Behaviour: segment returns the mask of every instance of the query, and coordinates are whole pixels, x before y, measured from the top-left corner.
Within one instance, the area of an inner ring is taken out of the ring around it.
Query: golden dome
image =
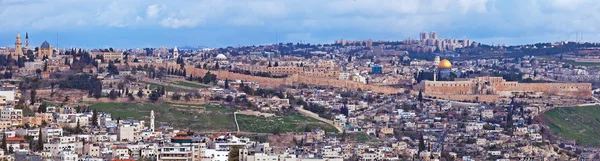
[[[438,66],[438,68],[443,69],[448,69],[452,68],[452,65],[450,61],[446,59],[444,59],[441,61],[440,62]]]

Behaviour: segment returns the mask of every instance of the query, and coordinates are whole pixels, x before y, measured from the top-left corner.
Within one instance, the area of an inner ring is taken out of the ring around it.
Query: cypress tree
[[[41,126],[39,131],[38,138],[38,142],[36,148],[38,151],[42,151],[43,149],[43,144],[44,144],[42,136],[42,130]]]

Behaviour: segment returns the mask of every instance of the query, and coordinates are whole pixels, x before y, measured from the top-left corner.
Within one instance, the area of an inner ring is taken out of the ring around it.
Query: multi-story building
[[[62,128],[52,127],[42,128],[42,139],[46,140],[46,142],[49,142],[54,139],[62,136],[63,135],[63,131]]]
[[[91,50],[90,55],[95,58],[97,56],[102,56],[103,58],[103,60],[101,61],[105,62],[118,60],[119,61],[123,61],[123,53],[121,52],[116,51],[114,52],[96,51],[92,51]]]
[[[14,126],[23,124],[22,123],[23,116],[23,112],[22,109],[14,109],[9,106],[4,107],[6,108],[0,109],[0,120],[3,121],[10,121]]]

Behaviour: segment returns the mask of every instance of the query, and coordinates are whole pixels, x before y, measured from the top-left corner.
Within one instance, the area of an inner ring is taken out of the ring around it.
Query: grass
[[[194,88],[208,88],[211,86],[200,84],[195,83],[180,81],[174,81],[176,82],[172,82],[172,84],[183,86]]]
[[[28,116],[35,116],[35,112],[34,112],[28,108],[23,108],[23,116],[27,117]]]
[[[367,134],[363,132],[358,132],[360,133],[356,133],[352,135],[349,136],[360,143],[369,142],[373,140],[373,138]]]
[[[93,109],[111,114],[113,119],[119,117],[123,120],[129,118],[149,121],[150,110],[154,110],[155,114],[157,127],[163,123],[179,129],[190,129],[203,132],[213,132],[226,130],[229,131],[237,131],[233,116],[234,108],[215,105],[176,104],[172,103],[163,103],[159,104],[149,103],[95,103],[90,106]],[[245,132],[270,133],[277,127],[281,128],[281,133],[290,132],[304,132],[306,127],[313,129],[319,127],[329,132],[334,132],[338,131],[334,127],[330,125],[312,118],[303,116],[298,114],[293,114],[282,116],[269,118],[256,116],[238,114],[237,117],[240,128],[240,130]]]
[[[226,129],[228,131],[235,131],[236,129],[232,110],[228,110],[224,107],[193,105],[163,104],[142,103],[98,103],[91,105],[91,108],[104,112],[111,113],[113,119],[114,118],[121,117],[121,119],[129,118],[138,119],[149,121],[150,111],[154,109],[157,127],[161,122],[180,129],[190,129],[200,131],[221,131]]]
[[[312,118],[303,116],[299,114],[292,114],[283,116],[273,117],[265,118],[267,117],[238,114],[237,117],[238,122],[241,131],[245,131],[261,133],[272,133],[276,127],[280,128],[281,132],[304,132],[307,127],[313,129],[319,127],[327,132],[337,132],[336,128],[330,125]]]
[[[584,107],[559,107],[544,113],[548,125],[553,133],[556,133],[565,138],[577,140],[578,143],[585,145],[589,145],[596,146],[600,145],[600,106],[588,106]]]

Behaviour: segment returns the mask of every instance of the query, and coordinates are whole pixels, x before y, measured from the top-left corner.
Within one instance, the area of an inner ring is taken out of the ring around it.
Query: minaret
[[[437,77],[438,67],[440,63],[440,58],[439,56],[435,56],[434,61],[434,69],[433,78],[434,80],[432,81],[437,81]]]
[[[19,34],[18,33],[16,37],[15,48],[15,55],[19,56],[23,55],[22,46],[21,39]]]
[[[151,110],[150,123],[150,128],[153,133],[155,130],[155,126],[154,121],[155,123],[154,119],[155,120],[154,112],[155,111]]]
[[[29,49],[29,41],[28,34],[26,31],[26,38],[25,36],[26,40],[26,49]]]

